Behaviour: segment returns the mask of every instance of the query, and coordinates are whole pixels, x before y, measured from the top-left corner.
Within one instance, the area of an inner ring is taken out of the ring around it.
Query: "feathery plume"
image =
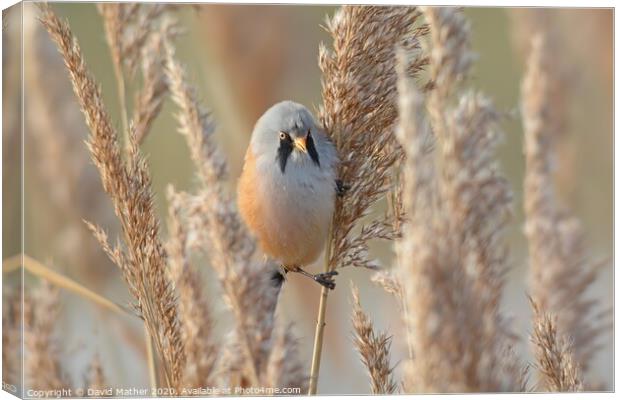
[[[506,181],[501,175],[493,153],[499,136],[498,115],[489,100],[477,93],[459,93],[457,105],[450,106],[458,81],[453,75],[465,74],[470,55],[467,46],[467,25],[457,9],[424,9],[429,24],[433,49],[431,53],[431,72],[434,87],[428,93],[428,119],[425,110],[425,98],[406,75],[406,62],[399,62],[400,123],[397,134],[406,154],[403,201],[408,220],[403,229],[403,238],[397,246],[398,262],[406,304],[410,312],[406,313],[409,347],[414,357],[409,361],[405,381],[406,389],[425,392],[456,392],[517,390],[521,374],[516,361],[505,356],[510,349],[511,337],[499,308],[506,257],[501,235],[510,211],[511,196]],[[431,126],[437,137],[437,148],[430,154],[425,146]],[[407,54],[400,54],[399,59],[406,59]]]
[[[172,41],[181,34],[181,30],[177,25],[175,19],[166,14],[158,25],[149,25],[151,32],[140,49],[141,53],[142,87],[135,95],[132,123],[135,129],[137,142],[142,143],[150,131],[151,125],[162,109],[164,101],[169,93],[165,70],[166,58],[164,43]]]
[[[113,62],[120,71],[126,66],[132,77],[137,69],[143,48],[148,41],[150,35],[155,31],[161,17],[170,6],[163,4],[125,3],[98,3],[97,7],[103,19],[106,38],[109,45]]]
[[[319,118],[338,150],[341,161],[339,177],[345,185],[351,185],[346,195],[338,199],[332,225],[332,241],[328,245],[329,263],[330,269],[349,265],[373,268],[377,265],[367,258],[368,241],[377,238],[392,240],[397,236],[388,220],[377,220],[362,229],[360,234],[352,236],[357,221],[368,213],[370,208],[390,187],[390,174],[393,166],[403,155],[393,135],[393,129],[397,114],[396,106],[396,72],[394,66],[395,47],[399,46],[416,54],[407,66],[409,75],[416,76],[427,63],[427,59],[419,55],[420,38],[428,32],[424,26],[414,27],[420,15],[415,7],[388,7],[342,6],[327,24],[327,28],[333,39],[333,49],[329,50],[322,45],[319,50],[319,66],[322,72],[322,90],[323,104],[319,111]]]
[[[430,40],[423,43],[423,47],[430,55],[430,64],[429,68],[430,76],[430,86],[433,90],[429,91],[428,105],[429,113],[432,120],[433,131],[436,136],[442,138],[446,133],[445,121],[440,112],[450,104],[452,94],[467,77],[475,57],[470,48],[470,25],[458,8],[448,7],[422,7],[422,11],[430,30]]]
[[[547,391],[556,392],[574,392],[583,390],[579,369],[574,361],[573,352],[573,346],[569,344],[568,339],[559,333],[556,319],[547,313],[545,313],[535,301],[530,298],[530,302],[534,313],[534,329],[531,337],[531,341],[535,349],[535,366],[542,376],[539,388]]]
[[[388,293],[400,299],[402,296],[402,288],[401,284],[398,280],[393,273],[385,270],[381,270],[374,273],[371,277],[371,281],[384,289]]]
[[[382,219],[375,219],[369,224],[362,227],[358,235],[352,234],[358,221],[369,213],[371,206],[388,192],[392,183],[391,174],[397,161],[402,159],[402,151],[393,134],[397,113],[395,53],[397,45],[412,55],[406,68],[408,76],[416,76],[428,62],[420,53],[420,38],[428,32],[425,26],[414,27],[420,13],[413,7],[342,6],[327,23],[327,29],[334,40],[331,51],[322,45],[319,49],[319,64],[322,74],[322,93],[323,103],[319,110],[319,118],[328,135],[334,142],[340,157],[338,177],[347,189],[345,195],[337,198],[326,247],[325,266],[326,272],[345,266],[363,267],[375,269],[379,266],[368,257],[368,241],[375,239],[393,240],[400,235],[399,225],[390,220],[391,216],[387,215]],[[322,350],[327,293],[325,288],[321,295],[315,335],[309,390],[309,394],[315,394],[316,390]],[[394,218],[400,220],[401,215],[395,213]]]
[[[376,333],[373,324],[367,315],[362,310],[359,297],[359,290],[352,284],[353,314],[351,319],[355,333],[354,338],[354,344],[360,355],[363,363],[366,367],[371,381],[371,390],[372,394],[391,394],[395,392],[396,388],[396,384],[392,376],[393,367],[389,366],[390,358],[391,337],[385,332]]]
[[[159,36],[170,33],[167,28],[170,24],[163,25],[160,20],[170,6],[163,4],[117,3],[98,3],[97,7],[102,17],[107,40],[114,68],[117,85],[117,92],[121,113],[125,143],[125,151],[128,152],[130,147],[130,128],[128,112],[125,69],[129,71],[129,77],[133,79],[140,59],[143,58],[143,75],[144,86],[135,99],[136,103],[134,110],[134,126],[136,139],[138,143],[142,142],[148,133],[151,122],[159,112],[166,90],[165,83],[162,78],[161,63],[161,56],[153,46],[153,41],[157,42]]]
[[[431,97],[435,96],[446,99],[450,96],[452,90],[458,86],[467,76],[475,57],[474,53],[470,49],[470,25],[459,8],[447,7],[420,7],[425,19],[429,26],[430,38],[429,43],[425,43],[425,47],[428,51],[430,60],[429,64],[430,78],[433,91]]]
[[[588,369],[591,360],[599,345],[598,341],[602,333],[609,325],[609,310],[603,310],[599,301],[584,294],[595,279],[602,263],[596,264],[589,260],[584,241],[584,233],[578,220],[570,215],[567,210],[560,206],[554,190],[553,163],[556,142],[563,133],[555,130],[562,126],[550,105],[555,83],[553,78],[555,69],[547,55],[545,37],[535,36],[526,74],[522,84],[522,113],[524,132],[524,149],[526,164],[524,199],[526,220],[525,231],[528,241],[529,251],[531,296],[541,308],[557,317],[557,328],[561,334],[570,337],[573,343],[575,361],[584,371]]]
[[[167,244],[171,279],[175,285],[179,303],[178,308],[182,337],[186,354],[185,363],[182,377],[183,385],[187,387],[206,387],[212,384],[214,368],[218,355],[218,349],[213,333],[213,324],[210,307],[203,291],[203,284],[199,273],[190,262],[187,244],[187,232],[181,221],[183,203],[180,196],[175,193],[172,187],[168,187],[169,210],[168,223],[169,238]]]
[[[153,122],[161,110],[165,98],[168,92],[167,84],[165,79],[163,47],[161,34],[155,34],[144,47],[142,56],[143,62],[141,62],[143,78],[143,87],[135,96],[132,123],[136,133],[136,139],[138,143],[142,143],[149,132]]]
[[[43,5],[41,21],[56,43],[69,71],[75,93],[90,131],[88,146],[92,158],[100,173],[103,186],[113,202],[115,212],[120,223],[125,246],[110,247],[102,230],[89,225],[110,257],[121,269],[130,291],[136,301],[134,306],[145,323],[159,355],[167,385],[178,388],[184,354],[178,324],[174,291],[171,283],[166,275],[166,254],[159,237],[159,223],[155,214],[150,178],[145,161],[139,152],[135,139],[130,142],[127,165],[122,159],[118,138],[102,100],[100,90],[88,71],[79,46],[69,27],[56,16],[48,5]]]

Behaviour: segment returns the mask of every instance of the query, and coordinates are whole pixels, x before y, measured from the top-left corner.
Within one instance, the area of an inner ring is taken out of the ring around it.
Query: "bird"
[[[337,170],[339,163],[338,153],[333,143],[317,123],[309,110],[301,104],[287,100],[273,105],[256,121],[245,156],[243,168],[237,186],[237,198],[240,215],[247,226],[257,239],[259,246],[265,254],[280,263],[282,272],[296,272],[311,278],[328,289],[334,289],[336,271],[317,274],[312,274],[302,269],[317,259],[324,248],[335,207],[336,198],[343,189],[337,178]]]

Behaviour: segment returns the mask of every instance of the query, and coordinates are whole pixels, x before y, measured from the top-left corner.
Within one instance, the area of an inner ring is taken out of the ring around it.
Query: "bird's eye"
[[[284,140],[289,136],[284,132],[280,132],[279,135],[280,140]]]

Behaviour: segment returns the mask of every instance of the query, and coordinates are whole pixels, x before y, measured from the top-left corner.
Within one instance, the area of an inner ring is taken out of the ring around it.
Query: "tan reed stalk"
[[[426,51],[429,53],[430,61],[429,67],[431,90],[428,97],[429,112],[432,122],[434,135],[441,137],[446,135],[445,119],[441,112],[442,108],[447,106],[450,102],[455,100],[451,96],[467,76],[475,56],[469,47],[470,33],[469,23],[456,8],[423,7],[424,17],[430,26],[434,26],[438,29],[431,29],[429,41],[424,43]]]
[[[124,24],[128,22],[125,17],[125,5],[118,3],[99,3],[97,6],[103,18],[106,37],[108,42],[113,63],[115,76],[117,84],[117,95],[119,101],[122,125],[122,131],[125,149],[128,151],[130,142],[129,135],[129,124],[126,101],[127,93],[125,79],[122,62],[122,40]],[[137,6],[132,8],[137,11]]]
[[[472,58],[467,45],[469,33],[467,24],[459,10],[452,8],[425,8],[424,13],[430,28],[431,47],[430,51],[432,88],[425,97],[406,76],[406,63],[401,62],[399,83],[400,105],[398,136],[407,156],[403,171],[405,184],[403,198],[407,221],[403,229],[403,238],[397,245],[399,275],[409,312],[406,316],[408,340],[414,356],[406,363],[405,390],[418,392],[468,392],[518,390],[522,385],[522,372],[518,361],[511,357],[511,336],[499,307],[506,261],[502,232],[506,224],[511,202],[510,190],[494,158],[494,151],[499,137],[498,114],[489,100],[479,94],[457,91],[459,82],[465,78]],[[427,143],[430,130],[436,135],[436,148],[429,153]],[[400,54],[399,59],[406,61],[407,54]]]
[[[63,369],[57,340],[54,336],[55,329],[57,322],[59,308],[58,301],[59,291],[43,280],[38,288],[33,289],[31,293],[25,294],[23,307],[24,325],[23,339],[24,349],[24,387],[30,390],[59,390],[72,388]]]
[[[392,375],[393,367],[389,366],[390,358],[391,337],[385,332],[376,333],[372,322],[362,309],[359,297],[359,290],[352,284],[353,314],[351,318],[354,330],[354,344],[369,374],[372,394],[393,394],[397,387]]]
[[[567,52],[569,51],[564,42],[558,16],[560,10],[532,8],[517,8],[511,11],[514,28],[514,40],[523,60],[529,59],[532,55],[532,44],[533,34],[544,33],[545,41],[545,57],[549,60],[564,60]],[[549,114],[548,124],[554,124],[550,128],[559,135],[557,141],[565,138],[567,134],[570,100],[574,93],[574,87],[571,83],[577,68],[573,63],[557,62],[552,77],[548,77],[546,85],[547,98],[550,103],[548,109]]]
[[[274,315],[280,286],[273,284],[272,277],[276,270],[276,266],[259,260],[254,238],[250,236],[240,218],[230,195],[225,191],[224,182],[226,171],[226,164],[213,140],[214,125],[210,115],[198,101],[195,89],[186,82],[184,68],[174,59],[174,49],[168,43],[167,72],[172,97],[180,110],[177,116],[180,132],[185,138],[201,184],[200,193],[194,196],[185,195],[185,207],[189,226],[188,230],[196,239],[197,247],[206,255],[217,274],[224,291],[225,300],[232,309],[236,325],[231,338],[232,343],[220,362],[231,375],[240,375],[232,381],[244,385],[258,385],[264,381],[266,368],[269,359],[274,330]],[[291,344],[284,347],[291,362],[298,359],[292,351],[296,348]]]
[[[141,142],[149,131],[150,125],[160,110],[166,90],[163,73],[161,40],[158,36],[170,33],[158,26],[161,17],[169,7],[163,4],[119,3],[98,3],[97,7],[103,19],[106,38],[109,46],[117,84],[117,91],[122,117],[125,150],[129,151],[130,144],[129,131],[129,109],[127,103],[127,78],[133,78],[140,60],[143,60],[143,75],[144,85],[134,104],[134,118],[133,123],[136,130],[137,142]],[[129,76],[124,73],[127,69]]]
[[[399,233],[394,229],[389,217],[374,220],[362,228],[358,234],[352,234],[359,220],[368,214],[372,205],[386,194],[391,185],[390,174],[397,160],[403,155],[393,135],[393,128],[396,117],[396,75],[394,67],[394,52],[397,44],[410,52],[420,48],[419,38],[427,32],[425,27],[414,27],[420,13],[413,7],[386,7],[342,6],[327,23],[327,28],[333,39],[333,47],[331,51],[322,45],[319,50],[319,66],[322,72],[323,102],[319,115],[322,124],[336,145],[341,159],[339,177],[350,188],[345,196],[338,199],[327,242],[325,271],[346,266],[373,268],[379,267],[367,256],[369,241],[375,239],[393,240]],[[320,299],[310,375],[309,394],[316,394],[320,366],[328,291],[323,288]],[[427,64],[427,58],[417,56],[409,58],[408,74],[414,76]]]
[[[157,368],[155,364],[155,359],[153,349],[153,341],[151,336],[146,325],[144,325],[143,328],[144,339],[146,352],[147,367],[150,387],[152,390],[156,391],[158,387],[158,383]]]
[[[135,129],[137,142],[142,143],[150,130],[152,123],[160,112],[164,101],[168,92],[168,88],[165,79],[163,45],[163,37],[168,29],[164,28],[164,34],[160,33],[154,34],[144,47],[142,51],[143,62],[142,63],[143,87],[135,96],[132,123]]]
[[[534,346],[535,366],[540,373],[542,378],[538,385],[537,389],[553,392],[574,392],[583,390],[580,370],[574,361],[573,348],[566,337],[559,333],[556,319],[542,310],[535,300],[529,299],[534,313],[533,320],[533,332],[531,336],[531,341]]]
[[[179,317],[186,353],[186,357],[182,380],[184,387],[193,388],[209,387],[213,385],[214,372],[219,353],[219,349],[213,333],[213,324],[210,307],[203,289],[202,279],[196,268],[190,263],[187,240],[187,232],[181,221],[183,205],[182,196],[175,193],[172,187],[168,187],[168,234],[167,249],[169,257],[170,274],[179,295]]]
[[[604,310],[598,299],[586,295],[586,291],[595,279],[602,263],[591,263],[584,241],[584,232],[578,219],[572,216],[559,203],[555,193],[553,158],[557,150],[556,143],[564,133],[558,130],[563,126],[562,115],[554,111],[553,95],[559,82],[555,80],[556,68],[544,36],[539,35],[534,38],[526,74],[521,88],[524,135],[524,151],[526,162],[524,201],[526,220],[525,232],[528,240],[529,252],[531,297],[541,309],[557,318],[557,328],[561,335],[570,337],[573,343],[574,360],[583,370],[587,370],[594,354],[599,348],[601,335],[610,325],[608,310]]]
[[[22,265],[26,271],[56,286],[72,292],[83,298],[91,301],[111,311],[120,315],[132,315],[128,311],[114,302],[98,294],[67,277],[53,270],[36,260],[26,255],[17,255],[3,260],[3,274],[7,274],[19,269]]]
[[[117,134],[103,103],[100,90],[86,68],[79,46],[66,23],[62,22],[48,6],[41,6],[41,20],[57,45],[68,68],[76,95],[90,131],[88,146],[95,164],[99,170],[104,188],[113,202],[115,211],[121,225],[125,246],[118,245],[111,248],[102,229],[90,225],[108,255],[121,269],[130,291],[136,300],[135,308],[143,319],[154,342],[168,387],[178,388],[184,354],[177,318],[176,301],[171,283],[165,274],[166,254],[159,237],[159,224],[154,211],[149,176],[145,161],[139,152],[132,137],[127,163],[123,162]]]

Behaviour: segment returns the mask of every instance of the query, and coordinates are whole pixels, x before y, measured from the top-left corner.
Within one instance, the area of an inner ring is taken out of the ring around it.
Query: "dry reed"
[[[336,145],[341,159],[339,178],[350,187],[346,195],[338,199],[332,225],[332,238],[328,250],[330,268],[349,266],[376,268],[375,264],[367,258],[367,241],[377,238],[392,240],[397,234],[393,230],[389,221],[381,220],[374,221],[362,229],[356,236],[353,232],[358,221],[368,213],[371,206],[386,193],[389,188],[391,169],[402,154],[392,132],[397,113],[396,108],[396,73],[394,67],[395,46],[401,46],[411,52],[420,47],[420,39],[427,31],[424,26],[414,27],[420,15],[415,7],[383,7],[343,6],[327,23],[327,29],[333,39],[333,49],[329,50],[322,45],[319,50],[319,65],[322,71],[323,101],[319,116],[324,127]],[[409,75],[416,76],[427,62],[425,57],[412,57],[407,67]]]
[[[164,34],[159,33],[154,34],[146,44],[142,50],[142,65],[143,84],[142,89],[135,95],[133,116],[132,121],[136,134],[136,139],[138,143],[142,143],[148,134],[155,119],[160,112],[168,91],[168,86],[165,77],[164,69],[165,65],[163,50],[163,45],[164,37],[171,37],[170,31],[174,29],[166,25],[163,30]]]
[[[162,21],[170,6],[165,4],[119,3],[101,3],[96,4],[103,20],[106,37],[109,47],[117,83],[117,89],[121,112],[125,142],[125,150],[129,151],[130,142],[127,97],[127,87],[129,83],[125,74],[126,70],[131,81],[134,77],[138,66],[142,59],[143,89],[137,94],[135,99],[133,123],[137,142],[141,143],[149,131],[150,125],[161,109],[162,103],[166,90],[166,86],[163,75],[161,36],[171,34],[175,30],[161,29]]]
[[[521,386],[518,362],[508,356],[511,342],[506,322],[499,310],[503,274],[506,267],[505,247],[501,237],[509,214],[511,198],[507,183],[500,173],[493,154],[499,136],[498,115],[490,101],[480,94],[457,91],[459,83],[466,78],[472,55],[468,47],[469,29],[459,10],[452,8],[427,8],[424,14],[430,26],[431,48],[430,53],[433,88],[426,98],[406,76],[407,54],[401,54],[399,87],[400,107],[398,136],[407,156],[404,171],[404,205],[408,220],[403,229],[403,237],[398,246],[398,268],[404,291],[405,303],[411,312],[405,313],[409,344],[413,359],[408,360],[405,382],[406,390],[418,392],[460,392],[517,390]],[[436,150],[429,153],[426,146],[428,133],[431,129],[436,136]]]
[[[40,278],[45,281],[65,290],[72,292],[81,297],[87,299],[100,306],[108,310],[121,315],[128,313],[126,309],[106,298],[96,293],[73,280],[57,272],[53,269],[32,258],[27,255],[20,254],[9,258],[3,261],[3,274],[7,274],[22,268],[29,273]]]
[[[380,270],[373,274],[371,278],[371,281],[384,289],[388,293],[400,299],[402,296],[402,288],[401,284],[391,271],[384,270]]]
[[[524,132],[524,151],[526,162],[524,201],[526,220],[525,232],[528,239],[529,251],[531,297],[545,313],[550,313],[557,318],[557,328],[561,335],[570,337],[573,343],[575,362],[586,371],[594,354],[599,347],[599,341],[602,332],[609,328],[609,314],[596,299],[585,293],[595,279],[602,263],[595,264],[590,261],[584,242],[584,233],[578,220],[570,215],[559,203],[554,189],[554,156],[558,139],[564,133],[558,130],[564,125],[561,114],[555,114],[553,97],[560,83],[556,81],[554,65],[547,50],[547,43],[544,36],[537,36],[533,41],[527,72],[522,84],[522,113]]]
[[[569,26],[575,25],[563,20],[563,10],[557,9],[527,8],[512,9],[510,13],[513,30],[513,42],[524,67],[531,54],[532,39],[535,34],[544,33],[546,57],[550,60],[562,61],[553,63],[553,76],[547,79],[547,90],[548,112],[547,123],[555,125],[549,128],[558,134],[554,142],[555,153],[554,162],[557,166],[554,174],[555,186],[558,192],[570,197],[576,194],[578,182],[577,178],[579,159],[576,149],[580,140],[573,127],[578,121],[571,111],[575,104],[575,100],[583,96],[579,81],[576,77],[581,75],[580,69],[593,67],[584,60],[592,59],[594,55],[578,57],[571,48],[572,40],[568,39],[573,33]]]
[[[359,296],[359,291],[356,286],[352,286],[353,309],[352,322],[355,334],[353,342],[369,374],[372,394],[391,394],[395,392],[396,388],[396,384],[392,376],[393,368],[389,366],[390,358],[391,337],[385,332],[376,333],[373,324],[369,318],[364,312],[361,307]]]
[[[533,332],[531,336],[531,341],[534,346],[535,360],[535,366],[542,376],[542,382],[539,382],[538,389],[546,391],[557,392],[574,392],[583,390],[579,367],[575,364],[573,354],[573,346],[569,343],[568,338],[559,333],[556,319],[546,313],[530,298],[531,305],[534,313],[533,320]]]
[[[359,229],[358,222],[370,212],[370,207],[385,195],[391,186],[390,174],[395,164],[403,155],[393,135],[393,129],[397,114],[396,74],[394,66],[395,47],[399,46],[412,53],[420,47],[420,37],[427,33],[425,26],[415,27],[420,14],[415,7],[386,7],[342,6],[327,23],[327,29],[333,40],[333,47],[330,51],[322,45],[319,50],[319,66],[322,72],[322,93],[323,103],[319,112],[319,118],[324,128],[335,144],[340,156],[339,178],[348,189],[345,195],[337,199],[327,244],[325,267],[326,271],[346,266],[364,267],[374,269],[379,266],[368,257],[368,243],[374,239],[394,240],[399,234],[390,216],[373,220]],[[328,290],[323,288],[320,300],[312,361],[309,395],[316,392],[322,347],[327,296]],[[428,59],[416,56],[409,58],[407,69],[409,75],[416,76],[426,64]]]
[[[56,43],[69,71],[75,93],[90,131],[88,147],[101,176],[103,187],[113,201],[115,212],[120,222],[125,245],[118,244],[112,248],[108,243],[106,235],[101,229],[91,225],[92,229],[110,258],[121,268],[130,292],[136,300],[135,308],[144,321],[157,350],[168,386],[177,388],[179,384],[184,354],[179,329],[176,308],[176,301],[171,283],[166,275],[166,254],[159,237],[159,225],[155,215],[148,171],[145,163],[133,139],[129,149],[127,164],[122,160],[119,141],[101,97],[100,90],[86,68],[79,46],[66,23],[62,22],[48,6],[41,6],[41,21]]]
[[[213,324],[210,308],[201,283],[201,276],[190,260],[187,242],[187,233],[181,221],[181,215],[183,203],[170,186],[168,190],[169,211],[168,222],[168,237],[167,248],[171,278],[174,283],[179,302],[178,308],[182,337],[186,353],[185,364],[183,371],[182,380],[184,387],[192,388],[199,387],[208,387],[213,385],[213,374],[219,351],[213,333]]]

